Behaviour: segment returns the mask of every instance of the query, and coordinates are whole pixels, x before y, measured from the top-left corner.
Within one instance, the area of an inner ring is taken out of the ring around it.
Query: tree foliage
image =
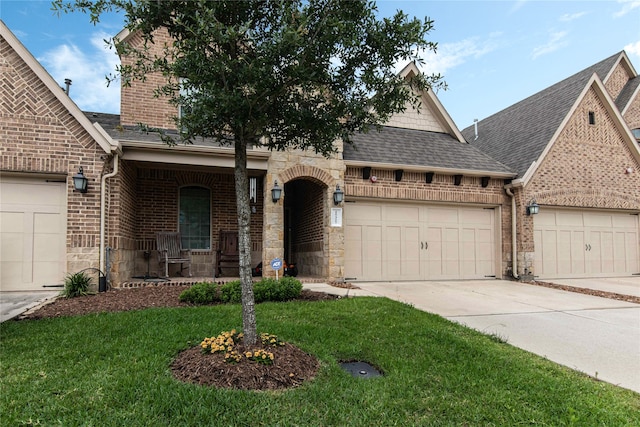
[[[425,39],[434,24],[428,19],[410,18],[400,10],[391,18],[378,18],[375,4],[369,1],[317,0],[221,0],[217,1],[197,0],[55,0],[52,5],[58,12],[83,11],[95,24],[105,12],[124,11],[127,30],[141,34],[145,42],[143,47],[129,45],[126,40],[111,40],[120,54],[135,59],[117,69],[124,85],[158,71],[166,77],[166,83],[156,89],[157,96],[166,96],[174,105],[189,106],[176,122],[182,140],[189,141],[199,137],[217,138],[223,143],[233,145],[236,155],[235,177],[239,227],[240,273],[243,286],[243,313],[254,307],[251,289],[249,238],[249,200],[247,186],[246,147],[262,145],[272,150],[309,149],[326,156],[335,151],[334,142],[339,138],[348,143],[354,133],[366,131],[385,122],[392,114],[402,111],[410,99],[417,105],[420,100],[410,88],[421,89],[442,85],[441,76],[416,76],[407,84],[396,72],[397,65],[412,61],[421,62],[421,52],[437,49],[436,44]],[[166,28],[174,43],[164,47],[160,53],[149,48],[160,28]],[[255,335],[255,317],[245,316],[245,340],[250,343]]]

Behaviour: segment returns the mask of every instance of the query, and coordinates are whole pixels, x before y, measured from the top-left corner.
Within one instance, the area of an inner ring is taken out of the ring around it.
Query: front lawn
[[[294,389],[275,392],[260,392],[218,389],[179,382],[171,376],[169,365],[178,352],[200,343],[202,339],[233,328],[241,329],[240,305],[156,309],[65,318],[6,322],[0,325],[0,424],[8,426],[34,425],[139,426],[366,426],[493,425],[640,425],[640,395],[587,377],[469,329],[401,303],[381,298],[353,298],[333,301],[270,303],[257,305],[258,331],[272,333],[318,357],[322,363],[317,378]],[[370,379],[354,378],[338,367],[338,361],[365,360],[384,371],[384,377]]]

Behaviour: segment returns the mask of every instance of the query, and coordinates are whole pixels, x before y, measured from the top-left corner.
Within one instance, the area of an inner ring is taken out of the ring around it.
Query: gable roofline
[[[617,61],[613,65],[607,74],[602,80],[606,84],[613,74],[618,65],[620,65],[629,72],[630,75],[634,77],[637,76],[637,73],[629,59],[625,51],[623,49],[619,54]]]
[[[69,112],[106,153],[111,153],[112,149],[117,148],[112,146],[111,142],[93,125],[69,96],[65,94],[61,87],[11,31],[1,19],[0,21],[0,35],[6,40],[9,45],[45,85],[49,90],[63,105]]]
[[[448,132],[451,135],[461,143],[466,143],[464,137],[447,111],[436,96],[432,88],[421,91],[420,95],[423,101],[435,114],[438,119]],[[403,79],[408,79],[421,73],[414,61],[412,61],[401,70],[399,74]]]
[[[550,141],[545,147],[540,155],[530,166],[524,175],[521,179],[525,187],[528,184],[547,155],[555,144],[571,118],[586,96],[589,90],[593,88],[597,95],[603,102],[604,107],[612,118],[614,124],[623,136],[625,142],[629,148],[636,161],[640,162],[640,150],[635,143],[635,139],[617,107],[599,77],[594,73],[554,133]]]

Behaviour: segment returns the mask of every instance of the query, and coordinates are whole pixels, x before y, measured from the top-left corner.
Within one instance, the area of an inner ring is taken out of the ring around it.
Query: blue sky
[[[434,20],[434,27],[428,39],[438,43],[438,53],[426,55],[423,71],[443,73],[449,89],[436,94],[460,129],[472,124],[474,118],[482,119],[583,69],[624,49],[636,69],[640,72],[640,0],[576,1],[432,1],[416,0],[412,1],[377,1],[381,16],[391,16],[396,9],[401,9],[410,15]],[[87,16],[79,13],[57,17],[50,10],[50,2],[35,0],[0,0],[0,17],[57,81],[62,85],[65,78],[72,78],[71,96],[82,110],[119,113],[119,88],[115,84],[107,89],[105,75],[113,71],[118,58],[112,51],[105,49],[103,40],[121,31],[123,19],[117,15],[104,16],[100,24],[93,26]]]

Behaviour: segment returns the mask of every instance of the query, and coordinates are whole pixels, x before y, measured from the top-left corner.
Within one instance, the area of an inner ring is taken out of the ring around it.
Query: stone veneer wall
[[[268,171],[265,177],[263,190],[265,218],[263,240],[263,252],[262,257],[264,268],[263,273],[264,277],[274,277],[275,273],[269,266],[271,260],[277,257],[282,258],[284,254],[284,199],[288,195],[283,191],[282,199],[277,203],[273,203],[271,199],[271,190],[276,179],[282,189],[287,182],[299,179],[314,181],[324,188],[335,189],[336,185],[343,182],[345,166],[342,160],[342,143],[338,141],[336,145],[338,153],[329,158],[325,158],[316,154],[311,150],[290,150],[282,152],[273,152],[268,163]],[[342,280],[344,276],[344,231],[342,227],[330,227],[330,209],[333,205],[333,191],[322,191],[321,200],[324,207],[321,220],[323,233],[321,257],[316,256],[314,260],[306,259],[305,264],[314,265],[314,271],[328,280]]]

